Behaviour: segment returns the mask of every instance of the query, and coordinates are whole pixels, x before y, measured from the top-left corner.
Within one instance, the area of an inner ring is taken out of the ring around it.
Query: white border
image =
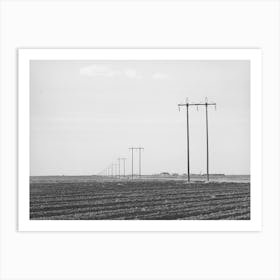
[[[19,201],[18,208],[18,230],[21,231],[261,231],[262,227],[262,84],[261,49],[18,49],[18,66],[19,126],[19,135],[18,144],[19,158],[18,197]],[[251,67],[250,75],[251,81],[251,220],[206,221],[197,220],[147,221],[110,221],[88,220],[69,220],[65,221],[41,220],[30,220],[29,217],[29,77],[30,60],[249,60]]]

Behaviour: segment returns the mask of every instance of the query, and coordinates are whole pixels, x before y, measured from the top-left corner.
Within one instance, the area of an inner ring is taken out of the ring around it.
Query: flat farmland
[[[250,182],[213,182],[205,183],[200,181],[188,183],[184,180],[155,179],[147,179],[130,181],[126,180],[117,180],[85,179],[80,177],[66,178],[60,179],[55,178],[39,179],[31,179],[30,188],[30,219],[37,220],[47,219],[48,220],[130,220],[134,219],[141,220],[173,220],[177,219],[188,220],[250,220]]]

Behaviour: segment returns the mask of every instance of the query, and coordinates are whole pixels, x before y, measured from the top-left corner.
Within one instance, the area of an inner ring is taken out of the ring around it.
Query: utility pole
[[[201,106],[205,106],[206,110],[206,148],[207,158],[206,162],[207,174],[207,179],[209,182],[209,145],[208,126],[208,106],[215,106],[215,110],[216,108],[216,103],[209,103],[207,97],[206,97],[204,103],[189,103],[187,99],[185,104],[178,104],[179,110],[180,112],[180,107],[183,106],[187,107],[186,108],[187,114],[187,150],[188,170],[188,181],[190,181],[190,169],[189,150],[189,106],[196,106],[198,111],[198,107]]]
[[[133,153],[136,148],[132,147],[128,149],[131,150],[132,154],[131,168],[131,176],[133,181]]]
[[[145,149],[142,147],[137,147],[139,148],[135,148],[138,149],[139,153],[139,179],[141,176],[141,151]]]
[[[123,175],[124,173],[124,179],[126,175],[125,167],[126,168],[125,164],[126,158],[123,158],[123,173],[124,171]]]
[[[125,170],[125,162],[126,158],[120,158],[118,159],[123,161],[123,175],[125,178],[125,173],[126,175]]]
[[[118,168],[119,180],[121,176],[120,169],[120,164],[121,166],[120,162],[122,159],[123,158],[118,158]]]
[[[216,103],[208,103],[208,100],[206,96],[205,101],[206,102],[202,105],[205,105],[206,111],[205,109],[206,113],[206,142],[207,158],[207,179],[209,182],[209,144],[208,127],[208,106],[215,106],[215,111],[216,109]]]
[[[119,176],[117,175],[118,173],[117,168],[118,170],[118,165],[116,164],[114,164],[115,170],[115,177]]]
[[[190,103],[188,101],[188,97],[185,104],[178,104],[178,108],[180,112],[180,107],[185,106],[186,108],[187,127],[187,170],[188,182],[190,182],[190,159],[189,142],[189,109]]]

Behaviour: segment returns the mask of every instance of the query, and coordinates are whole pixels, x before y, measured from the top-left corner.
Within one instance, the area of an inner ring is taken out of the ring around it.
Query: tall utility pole
[[[139,153],[139,179],[141,176],[141,151],[145,149],[142,147],[137,147],[139,148],[135,148],[138,149]]]
[[[189,106],[191,106],[191,105],[188,101],[188,97],[185,104],[178,104],[178,108],[180,112],[180,110],[181,105],[186,107],[186,111],[187,127],[187,170],[188,182],[190,182],[190,159],[189,142]]]
[[[185,106],[187,111],[187,150],[188,168],[188,181],[190,181],[190,169],[189,150],[189,106],[196,106],[198,110],[198,106],[205,106],[206,110],[206,144],[207,160],[207,164],[206,162],[207,168],[207,179],[209,182],[209,145],[208,126],[208,106],[215,106],[216,109],[216,103],[208,103],[208,99],[206,97],[205,99],[205,103],[189,103],[187,99],[185,104],[178,104],[179,107],[179,111],[181,106]]]
[[[206,111],[205,109],[206,113],[206,142],[207,158],[207,179],[209,182],[209,144],[208,127],[208,106],[215,106],[215,110],[216,108],[216,103],[208,103],[208,100],[206,96],[205,101],[206,102],[202,105],[205,105]]]
[[[128,149],[131,150],[132,154],[131,168],[131,176],[133,180],[133,153],[136,148],[132,147]]]

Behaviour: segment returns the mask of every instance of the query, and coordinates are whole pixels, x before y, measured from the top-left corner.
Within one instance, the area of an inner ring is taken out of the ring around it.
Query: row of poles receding
[[[198,111],[199,106],[205,106],[206,128],[206,161],[207,179],[209,182],[209,143],[208,112],[208,106],[215,106],[216,110],[216,103],[209,102],[206,96],[205,102],[197,103],[190,103],[187,98],[185,103],[178,104],[179,112],[181,107],[186,107],[187,131],[187,177],[190,182],[190,143],[189,120],[189,108],[195,106]],[[126,177],[125,170],[125,162],[126,158],[118,158],[117,164],[112,163],[97,175],[117,177],[120,178],[122,177]],[[130,147],[128,151],[131,151],[131,179],[133,179],[135,175],[134,172],[134,151],[138,149],[139,155],[139,170],[138,177],[141,178],[141,151],[145,149],[142,147]],[[120,161],[123,161],[123,172],[121,175],[121,165]]]
[[[123,157],[117,158],[117,161],[112,163],[100,172],[99,171],[98,175],[112,177],[121,179],[122,178],[129,178],[129,176],[132,180],[136,175],[139,179],[141,176],[142,161],[142,157],[141,152],[145,149],[142,147],[130,147],[129,150],[131,153],[131,174],[126,174],[126,160],[128,159]],[[139,167],[138,174],[134,174],[134,152],[138,150],[138,156],[139,162],[138,169]],[[122,169],[121,167],[122,164]]]

